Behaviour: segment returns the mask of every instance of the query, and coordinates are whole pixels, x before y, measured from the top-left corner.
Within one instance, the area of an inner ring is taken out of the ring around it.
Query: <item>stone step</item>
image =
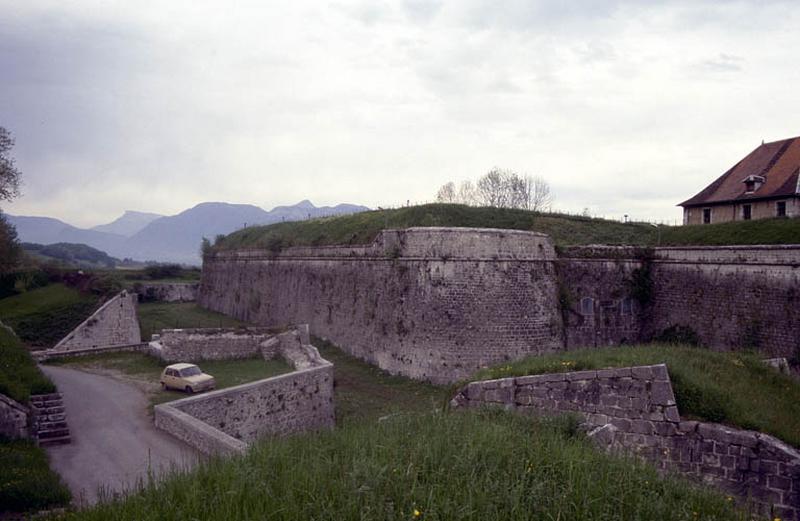
[[[37,433],[40,443],[43,439],[69,436],[70,432],[68,428],[55,428],[57,429],[42,430]]]
[[[39,446],[50,446],[64,444],[69,444],[71,441],[71,437],[68,435],[65,436],[55,437],[52,438],[40,439],[38,443]]]
[[[30,395],[30,403],[37,403],[49,401],[58,399],[59,400],[63,398],[62,393],[48,393],[50,394]]]
[[[34,412],[36,416],[42,415],[46,415],[61,414],[65,413],[65,409],[62,405],[58,407],[54,407],[39,409],[34,408]]]
[[[45,422],[49,421],[51,422],[66,421],[66,413],[55,413],[53,414],[49,414],[41,415],[36,418],[36,421]]]
[[[41,422],[36,425],[36,431],[41,433],[42,432],[61,429],[68,429],[66,421],[59,421],[57,422]]]

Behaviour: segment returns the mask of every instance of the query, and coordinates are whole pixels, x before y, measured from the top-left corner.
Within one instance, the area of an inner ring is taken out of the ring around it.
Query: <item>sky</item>
[[[266,209],[309,199],[318,205],[349,203],[386,207],[433,200],[438,187],[449,181],[474,180],[495,166],[545,178],[551,186],[557,210],[621,219],[681,221],[677,204],[695,194],[761,143],[800,135],[800,62],[800,3],[793,1],[601,1],[461,0],[204,2],[200,1],[0,0],[0,124],[17,138],[12,154],[23,174],[23,196],[1,209],[16,215],[49,215],[83,227],[109,222],[128,209],[172,215],[203,201],[255,204]]]

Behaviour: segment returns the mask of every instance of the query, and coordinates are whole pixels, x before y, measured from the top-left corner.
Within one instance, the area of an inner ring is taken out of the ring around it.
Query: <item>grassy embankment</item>
[[[449,394],[447,389],[392,376],[348,356],[331,345],[316,341],[324,357],[336,363],[337,430],[260,442],[246,457],[210,461],[193,472],[152,484],[130,497],[68,516],[77,519],[434,519],[589,519],[747,519],[726,497],[676,479],[663,479],[649,466],[599,453],[576,431],[574,421],[563,419],[550,421],[530,419],[498,411],[442,412],[441,405]]]
[[[403,228],[417,226],[481,227],[526,230],[545,233],[551,236],[556,245],[563,246],[587,244],[624,244],[649,246],[664,245],[780,244],[800,242],[800,219],[775,219],[693,226],[655,226],[644,223],[623,223],[616,221],[561,214],[543,214],[530,211],[446,204],[428,204],[397,209],[371,211],[350,215],[251,227],[237,231],[225,237],[213,247],[218,249],[263,248],[275,251],[294,245],[370,244],[381,229],[388,228]]]
[[[44,348],[53,346],[90,315],[98,305],[97,296],[80,292],[63,284],[52,284],[0,300],[0,320],[12,328],[22,340],[33,348]]]
[[[0,519],[6,511],[19,512],[64,505],[70,501],[70,492],[60,480],[59,476],[50,469],[45,451],[28,441],[10,441],[0,438]],[[6,328],[0,327],[0,392],[18,401],[25,403],[30,394],[54,392],[55,388],[50,380],[42,374],[32,359],[26,347]]]
[[[800,385],[796,380],[765,365],[757,354],[739,352],[729,353],[715,352],[704,348],[659,344],[652,345],[616,347],[565,352],[533,357],[483,370],[473,376],[473,380],[488,379],[535,374],[666,363],[674,389],[681,417],[701,419],[769,433],[795,446],[800,447]]]
[[[185,303],[172,303],[156,302],[139,304],[138,311],[142,339],[146,341],[150,339],[153,333],[157,333],[160,329],[184,328],[236,327],[249,325],[248,324],[226,315],[205,309],[193,302]]]

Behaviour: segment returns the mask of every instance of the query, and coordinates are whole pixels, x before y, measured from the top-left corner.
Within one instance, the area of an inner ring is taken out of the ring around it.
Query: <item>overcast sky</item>
[[[762,142],[800,135],[800,2],[654,2],[496,0],[320,2],[215,2],[186,1],[0,0],[0,123],[16,136],[15,157],[24,177],[24,196],[3,209],[17,215],[48,215],[85,227],[110,221],[127,209],[173,214],[203,201],[249,203],[268,208],[309,198],[316,204],[359,203],[374,207],[431,200],[441,183],[476,178],[494,166],[542,176],[551,183],[558,209],[617,218],[680,219],[676,204],[696,193]]]

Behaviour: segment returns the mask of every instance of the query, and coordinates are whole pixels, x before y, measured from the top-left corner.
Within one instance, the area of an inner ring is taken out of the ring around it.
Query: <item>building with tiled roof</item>
[[[684,224],[702,224],[776,217],[795,217],[800,215],[800,137],[768,143],[763,143],[695,196],[680,204],[684,210]]]

